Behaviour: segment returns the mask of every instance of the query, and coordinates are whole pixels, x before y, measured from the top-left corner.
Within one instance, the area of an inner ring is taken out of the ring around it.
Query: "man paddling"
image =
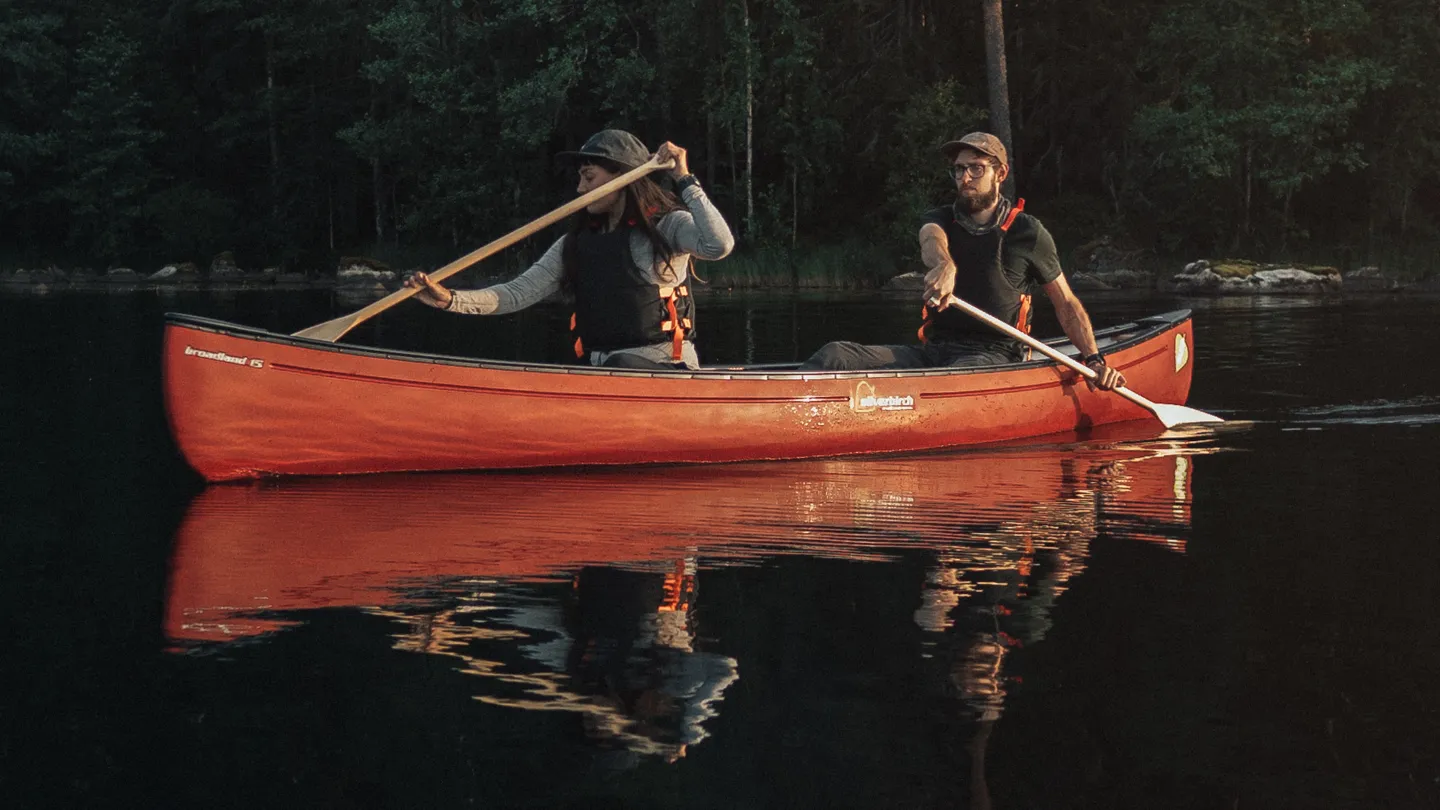
[[[921,345],[865,345],[847,341],[827,343],[799,367],[804,370],[850,370],[992,365],[1024,361],[1026,348],[971,316],[945,305],[953,294],[1023,331],[1029,332],[1032,291],[1038,287],[1050,299],[1065,334],[1080,351],[1084,363],[1098,374],[1093,386],[1108,390],[1125,384],[1123,373],[1109,367],[1098,348],[1088,315],[1064,277],[1052,237],[1038,219],[1022,212],[1023,200],[1013,205],[999,191],[1009,172],[1007,152],[999,139],[989,133],[973,132],[940,147],[956,187],[955,203],[928,211],[919,232],[922,259],[926,265],[925,316],[919,332]]]

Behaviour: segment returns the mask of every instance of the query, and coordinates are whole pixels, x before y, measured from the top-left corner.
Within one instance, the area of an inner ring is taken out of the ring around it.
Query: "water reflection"
[[[983,749],[1016,679],[1007,669],[1011,652],[1044,640],[1058,599],[1085,568],[1096,537],[1124,538],[1183,554],[1190,527],[1192,457],[1210,451],[1205,435],[1157,434],[1147,425],[1120,425],[1081,444],[879,459],[569,472],[382,476],[213,487],[194,499],[179,530],[171,563],[165,630],[177,651],[206,650],[241,640],[259,641],[306,620],[306,610],[344,606],[391,619],[394,648],[453,659],[479,701],[520,710],[572,712],[616,767],[629,767],[645,756],[674,762],[713,733],[705,725],[721,711],[724,694],[744,674],[746,650],[702,632],[704,609],[716,616],[728,606],[704,600],[705,572],[790,556],[872,562],[922,559],[927,573],[914,601],[913,622],[924,638],[915,665],[937,672],[937,687],[975,720],[973,788],[983,789]]]
[[[440,609],[371,607],[366,611],[395,619],[401,629],[395,635],[397,649],[455,657],[464,673],[485,679],[475,697],[485,703],[517,709],[573,712],[581,718],[586,737],[610,752],[609,767],[631,767],[645,754],[673,762],[708,736],[702,723],[715,715],[724,690],[739,677],[735,658],[696,648],[696,631],[690,614],[695,584],[695,558],[679,558],[619,567],[584,566],[571,579],[568,599],[547,600],[524,588],[489,579],[468,580],[449,586],[456,604]]]

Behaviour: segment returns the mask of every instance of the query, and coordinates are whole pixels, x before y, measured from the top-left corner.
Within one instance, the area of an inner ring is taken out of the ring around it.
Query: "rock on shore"
[[[1265,264],[1244,260],[1219,260],[1213,263],[1207,260],[1200,260],[1187,265],[1182,272],[1171,276],[1166,286],[1170,290],[1181,293],[1222,295],[1278,293],[1317,293],[1338,292],[1342,286],[1341,273],[1334,267],[1278,264]]]

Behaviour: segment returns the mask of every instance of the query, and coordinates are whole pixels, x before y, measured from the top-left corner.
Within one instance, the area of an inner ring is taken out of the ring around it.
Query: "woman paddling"
[[[646,176],[596,201],[574,216],[570,231],[555,242],[535,264],[510,282],[472,291],[449,290],[418,271],[406,280],[406,286],[419,289],[415,297],[433,307],[464,314],[487,315],[511,313],[529,307],[560,289],[574,296],[575,310],[571,322],[577,356],[594,365],[648,369],[699,368],[694,344],[695,314],[689,283],[690,257],[713,261],[727,256],[735,244],[729,228],[688,169],[685,149],[666,141],[655,154],[660,160],[671,159],[678,198]],[[578,193],[583,194],[650,160],[646,146],[629,132],[611,129],[594,134],[579,151],[560,154],[579,167]]]

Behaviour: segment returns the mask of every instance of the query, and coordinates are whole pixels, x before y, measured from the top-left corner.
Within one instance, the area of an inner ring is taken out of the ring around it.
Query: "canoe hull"
[[[1077,374],[1045,362],[990,369],[852,373],[815,373],[706,370],[701,372],[619,372],[577,367],[490,362],[361,348],[296,338],[185,315],[167,318],[163,355],[166,408],[174,438],[189,464],[210,482],[264,476],[625,464],[722,462],[905,452],[999,442],[1151,417],[1147,411],[1113,394],[1090,391]],[[1188,313],[1173,313],[1109,331],[1107,358],[1127,375],[1131,387],[1157,402],[1181,404],[1190,390],[1193,341]]]

